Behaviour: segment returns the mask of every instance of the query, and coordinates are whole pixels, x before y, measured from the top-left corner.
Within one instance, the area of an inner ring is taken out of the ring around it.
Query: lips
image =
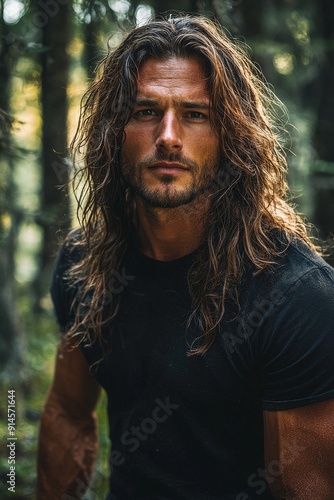
[[[172,174],[173,173],[181,173],[179,172],[190,170],[185,166],[177,162],[165,162],[161,161],[163,162],[158,162],[149,167],[150,169],[160,173]]]

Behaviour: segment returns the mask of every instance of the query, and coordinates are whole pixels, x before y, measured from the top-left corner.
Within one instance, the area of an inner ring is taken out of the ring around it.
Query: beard
[[[158,208],[175,208],[189,204],[205,192],[210,186],[214,175],[218,167],[218,162],[216,156],[211,157],[202,165],[182,156],[178,153],[164,154],[166,153],[159,153],[153,157],[147,158],[136,164],[131,163],[131,161],[123,158],[122,165],[122,176],[134,194],[141,198],[145,203],[151,207]],[[159,186],[152,186],[144,179],[144,173],[150,166],[159,161],[178,162],[188,167],[186,175],[190,176],[190,181],[185,185],[179,185],[177,177],[172,174],[159,174],[158,178],[159,182]]]

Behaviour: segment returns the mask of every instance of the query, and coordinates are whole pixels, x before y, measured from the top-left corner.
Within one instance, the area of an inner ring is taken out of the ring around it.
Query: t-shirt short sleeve
[[[79,255],[78,251],[70,247],[70,245],[64,245],[57,257],[55,265],[50,290],[50,292],[53,303],[57,321],[62,331],[67,331],[73,323],[75,314],[74,303],[77,293],[77,287],[72,284],[68,276],[68,271],[72,265],[76,263],[79,259]]]
[[[274,312],[268,316],[261,329],[261,350],[262,400],[263,408],[267,410],[284,410],[326,400],[334,397],[334,270],[328,266],[311,269],[290,286],[277,305]]]

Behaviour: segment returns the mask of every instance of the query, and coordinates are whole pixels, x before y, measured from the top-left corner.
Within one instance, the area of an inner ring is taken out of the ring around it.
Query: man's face
[[[219,138],[213,128],[210,117],[210,101],[205,74],[201,62],[196,58],[171,57],[164,59],[150,59],[143,63],[139,72],[137,101],[131,118],[125,129],[125,140],[122,151],[122,175],[133,189],[136,195],[152,207],[172,208],[187,204],[196,198],[210,182],[218,167],[219,149]]]

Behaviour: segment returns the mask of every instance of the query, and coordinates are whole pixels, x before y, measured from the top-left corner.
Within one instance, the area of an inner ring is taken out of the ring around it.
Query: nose
[[[180,151],[182,149],[181,128],[177,116],[172,112],[167,112],[162,118],[159,124],[158,135],[156,141],[156,145],[157,149],[172,152]]]

